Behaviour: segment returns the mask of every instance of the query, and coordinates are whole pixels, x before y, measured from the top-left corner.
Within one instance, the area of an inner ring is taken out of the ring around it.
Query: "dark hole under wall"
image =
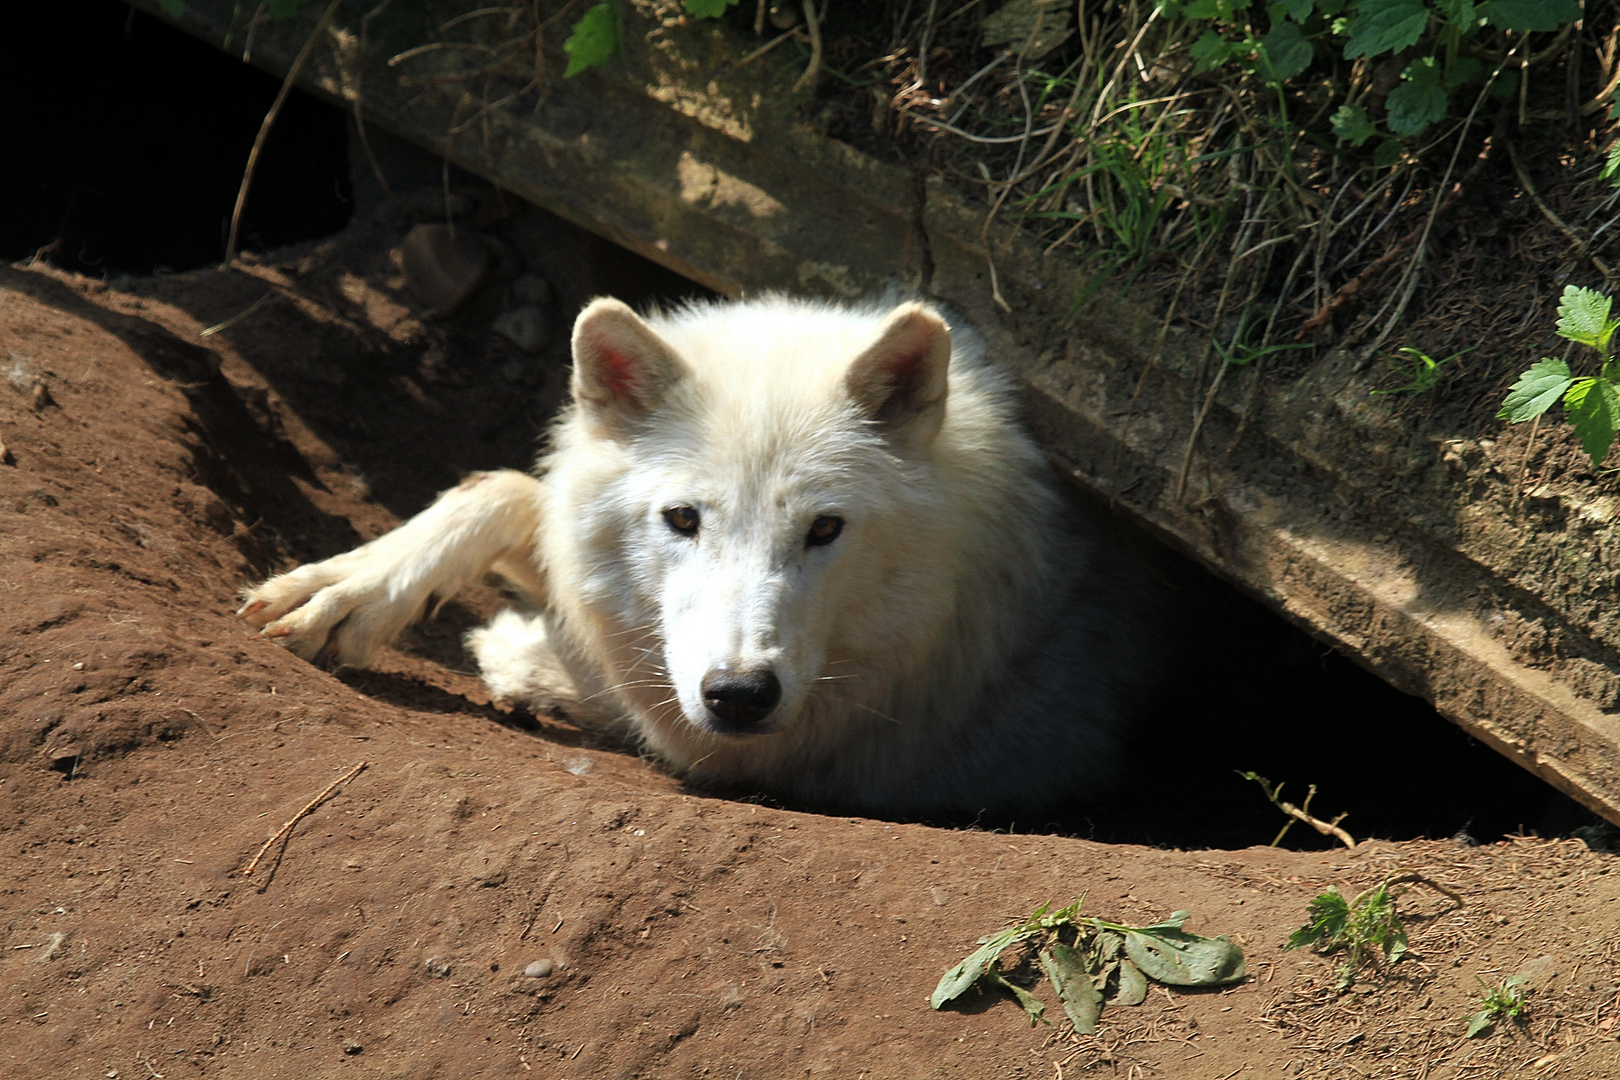
[[[1396,690],[1202,571],[1184,567],[1198,609],[1213,627],[1208,651],[1166,665],[1165,678],[1181,688],[1176,705],[1144,731],[1135,752],[1135,780],[1129,797],[1062,817],[976,823],[1022,831],[1055,830],[1109,840],[1180,846],[1242,846],[1269,842],[1285,820],[1238,771],[1251,770],[1288,785],[1283,796],[1300,803],[1311,783],[1320,789],[1312,809],[1326,818],[1347,811],[1344,826],[1357,835],[1397,839],[1458,833],[1486,842],[1522,828],[1554,835],[1595,820],[1575,803],[1463,733],[1423,702]],[[93,275],[190,269],[219,262],[248,150],[278,86],[277,80],[112,0],[64,0],[13,9],[0,45],[0,89],[8,103],[0,119],[0,256],[17,261],[39,253],[55,265]],[[294,91],[260,162],[243,229],[245,246],[261,249],[330,234],[347,223],[352,202],[345,113],[331,105]],[[694,288],[629,252],[609,253],[616,277],[602,286],[636,303],[694,294]],[[1331,842],[1296,824],[1290,846],[1328,846]],[[437,172],[436,161],[407,147],[421,170]],[[1152,544],[1121,524],[1129,543]],[[592,236],[580,249],[607,246]]]
[[[280,81],[115,0],[55,0],[8,6],[0,46],[0,204],[0,256],[12,262],[39,254],[53,265],[93,275],[191,269],[222,261],[232,212],[249,152]],[[349,220],[350,200],[344,116],[297,89],[290,95],[258,163],[240,234],[244,249],[261,250],[337,231]]]

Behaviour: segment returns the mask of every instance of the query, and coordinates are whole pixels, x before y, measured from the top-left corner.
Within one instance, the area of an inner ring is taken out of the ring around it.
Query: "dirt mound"
[[[645,763],[551,718],[512,714],[489,703],[459,650],[459,632],[500,602],[492,591],[465,597],[367,673],[332,676],[253,636],[231,613],[236,590],[287,560],[328,555],[382,531],[470,469],[524,461],[562,387],[562,334],[534,356],[486,330],[487,311],[454,323],[423,320],[388,257],[405,224],[393,219],[242,267],[106,284],[50,270],[0,269],[0,639],[0,980],[8,1076],[320,1076],[355,1070],[393,1076],[718,1076],[1267,1075],[1384,1076],[1611,1075],[1618,1069],[1615,952],[1620,876],[1580,841],[1370,843],[1352,852],[1186,852],[816,816],[694,795]],[[1089,911],[1130,922],[1190,908],[1193,931],[1230,934],[1248,952],[1249,981],[1217,992],[1154,991],[1141,1007],[1110,1009],[1096,1038],[1029,1026],[1011,1000],[987,995],[940,1014],[925,1005],[938,975],[1005,920],[1084,893]],[[1333,992],[1334,961],[1279,948],[1323,887],[1364,888],[1397,868],[1423,871],[1461,891],[1464,907],[1420,889],[1405,899],[1414,955],[1346,996]],[[554,232],[516,253],[557,285],[553,316],[589,293],[652,288],[582,240]],[[1464,1041],[1481,977],[1494,984],[1542,956],[1527,1022]],[[242,869],[287,820],[361,761],[367,765],[269,850],[251,877]],[[254,309],[207,338],[202,329]]]

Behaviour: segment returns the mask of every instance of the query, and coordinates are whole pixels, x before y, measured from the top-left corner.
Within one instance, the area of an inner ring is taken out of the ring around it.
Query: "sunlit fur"
[[[301,654],[360,665],[428,603],[495,569],[532,596],[533,611],[504,613],[468,638],[493,694],[510,700],[561,705],[588,722],[608,724],[694,781],[757,789],[800,804],[892,814],[937,814],[1040,805],[1099,794],[1116,773],[1120,720],[1146,669],[1141,629],[1119,608],[1119,583],[1096,581],[1093,543],[1080,534],[1037,449],[1016,422],[1014,397],[970,330],[951,327],[948,390],[942,408],[880,422],[847,383],[853,361],[876,342],[896,305],[846,307],[772,297],[748,302],[695,305],[630,324],[599,302],[583,314],[576,335],[576,403],[560,417],[532,477],[510,471],[476,475],[399,529],[356,551],[276,578],[248,594],[243,613]],[[773,670],[783,698],[755,735],[715,734],[699,688],[716,665]],[[617,366],[594,393],[591,340],[634,341],[643,326],[678,359],[647,402],[628,398]],[[806,543],[812,521],[826,514],[844,519],[842,533],[824,546]],[[672,529],[664,513],[675,505],[695,508],[702,523],[692,537]],[[940,322],[925,308],[919,326]]]

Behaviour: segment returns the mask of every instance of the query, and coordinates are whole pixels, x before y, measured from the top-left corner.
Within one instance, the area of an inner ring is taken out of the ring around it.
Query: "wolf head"
[[[872,664],[908,666],[951,617],[953,560],[966,557],[940,504],[940,435],[950,401],[952,334],[941,314],[920,302],[860,311],[779,299],[689,308],[644,320],[619,301],[602,299],[585,308],[574,327],[573,415],[561,425],[548,480],[570,522],[548,522],[548,534],[568,537],[550,554],[554,578],[578,589],[577,603],[560,596],[578,635],[594,638],[619,695],[632,704],[655,748],[681,766],[681,745],[700,733],[734,736],[784,735],[855,711],[882,724],[896,704],[863,697]]]

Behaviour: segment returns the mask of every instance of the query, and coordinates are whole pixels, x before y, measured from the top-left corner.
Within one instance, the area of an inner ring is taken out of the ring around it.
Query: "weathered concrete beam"
[[[1411,437],[1385,399],[1368,396],[1368,378],[1331,354],[1302,377],[1255,386],[1256,371],[1237,372],[1215,397],[1190,462],[1186,450],[1212,374],[1175,332],[1150,364],[1160,321],[1144,303],[1105,293],[1070,311],[1085,282],[1078,268],[999,225],[985,228],[985,210],[941,183],[877,162],[798,123],[794,67],[770,55],[738,68],[739,51],[721,27],[660,22],[654,0],[635,0],[620,62],[570,81],[557,78],[563,23],[553,28],[544,91],[522,89],[533,65],[467,81],[465,54],[441,49],[389,64],[408,49],[441,39],[443,23],[477,8],[470,0],[424,0],[361,26],[362,10],[340,12],[300,82],[350,107],[362,102],[364,118],[595,232],[725,294],[776,289],[854,297],[900,283],[930,291],[972,319],[1029,385],[1035,428],[1049,450],[1079,481],[1401,688],[1426,698],[1462,727],[1618,824],[1620,817],[1620,545],[1610,524],[1615,505],[1517,500],[1487,441],[1463,437],[1441,443]],[[221,0],[190,0],[178,26],[238,53],[251,35],[251,61],[281,74],[308,35],[316,13],[286,26],[243,26],[244,6]],[[487,44],[500,48],[498,19],[461,24],[487,27]],[[132,1],[161,16],[157,0]]]

